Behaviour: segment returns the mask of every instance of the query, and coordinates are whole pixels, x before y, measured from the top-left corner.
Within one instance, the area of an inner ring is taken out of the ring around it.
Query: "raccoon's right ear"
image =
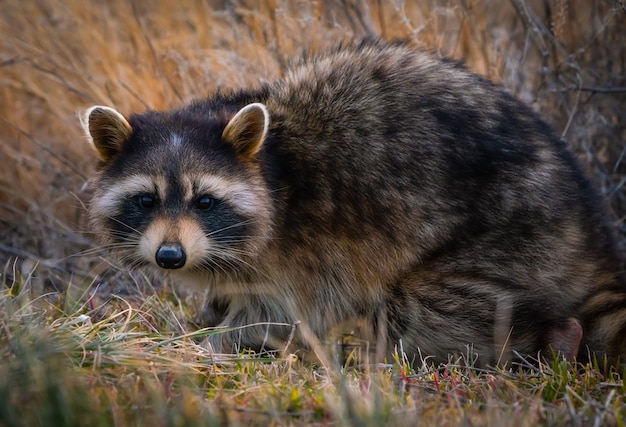
[[[78,115],[79,116],[82,126],[89,140],[96,149],[101,160],[108,163],[120,150],[123,145],[128,139],[132,133],[132,129],[126,118],[114,109],[106,106],[93,106]]]
[[[237,113],[227,124],[222,134],[222,139],[231,144],[237,153],[245,158],[251,158],[258,153],[265,139],[269,126],[270,117],[266,105],[259,103],[252,103],[240,109]]]

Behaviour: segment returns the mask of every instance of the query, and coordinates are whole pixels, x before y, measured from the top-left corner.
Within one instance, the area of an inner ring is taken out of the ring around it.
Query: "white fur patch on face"
[[[243,214],[253,214],[258,211],[260,207],[265,205],[262,200],[252,187],[244,183],[230,180],[226,178],[212,175],[194,175],[186,174],[182,178],[187,196],[199,196],[205,194],[227,202],[232,208]],[[191,189],[195,189],[195,194],[191,195]]]
[[[135,175],[116,181],[115,185],[100,189],[96,189],[93,200],[92,207],[93,214],[108,217],[116,215],[121,204],[127,197],[136,195],[156,193],[161,200],[164,200],[167,188],[167,182],[163,177],[142,175]]]
[[[211,249],[211,243],[197,222],[189,218],[184,217],[174,221],[169,220],[166,218],[156,218],[144,232],[141,237],[138,250],[144,260],[156,265],[156,252],[163,243],[172,244],[177,243],[181,245],[186,255],[187,260],[183,269],[190,268],[202,262]]]
[[[138,251],[141,255],[143,259],[154,265],[157,265],[156,260],[156,253],[160,246],[164,240],[169,227],[168,222],[162,219],[155,219],[143,233],[139,242]]]
[[[182,144],[183,140],[183,139],[180,135],[173,133],[172,133],[169,142],[170,140],[171,147],[175,150],[179,150]]]

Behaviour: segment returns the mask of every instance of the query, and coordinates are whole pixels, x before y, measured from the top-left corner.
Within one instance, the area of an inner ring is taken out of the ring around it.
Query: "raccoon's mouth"
[[[158,266],[165,269],[179,269],[185,266],[187,259],[186,253],[180,244],[162,244],[157,250],[155,254],[155,259]]]

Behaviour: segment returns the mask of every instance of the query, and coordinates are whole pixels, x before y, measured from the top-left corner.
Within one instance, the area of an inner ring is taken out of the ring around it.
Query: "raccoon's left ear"
[[[228,142],[233,146],[237,153],[246,158],[251,158],[258,153],[265,139],[269,126],[270,117],[266,106],[261,103],[252,103],[240,109],[237,113],[227,124],[222,134],[222,139]]]
[[[123,145],[128,139],[132,132],[132,128],[124,116],[112,108],[104,106],[94,106],[78,114],[83,128],[88,138],[96,149],[101,160],[108,163],[120,150]]]

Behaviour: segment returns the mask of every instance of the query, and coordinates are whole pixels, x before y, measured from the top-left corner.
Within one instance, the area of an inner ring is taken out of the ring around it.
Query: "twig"
[[[40,143],[29,133],[15,124],[0,116],[0,120],[1,120],[11,127],[17,132],[29,140],[38,147],[56,159],[62,164],[75,174],[82,179],[86,180],[87,178],[83,173],[72,165],[71,161],[63,157],[45,145]]]
[[[151,54],[154,63],[159,73],[168,83],[170,88],[178,99],[182,100],[183,98],[163,68],[156,49],[154,46],[146,28],[144,21],[141,17],[138,10],[136,3],[131,1],[130,3],[133,13],[135,20],[137,23],[146,44]]]
[[[15,56],[15,57],[8,59],[4,61],[0,62],[0,67],[3,67],[12,65],[21,61],[23,59],[19,56]]]
[[[573,91],[586,92],[590,92],[593,94],[599,93],[601,94],[605,94],[622,93],[626,92],[626,87],[602,87],[580,86],[570,86],[554,90],[557,92],[569,92]]]
[[[124,82],[120,80],[119,81],[120,85],[127,91],[137,100],[142,104],[146,110],[150,109],[150,107],[133,89]]]

